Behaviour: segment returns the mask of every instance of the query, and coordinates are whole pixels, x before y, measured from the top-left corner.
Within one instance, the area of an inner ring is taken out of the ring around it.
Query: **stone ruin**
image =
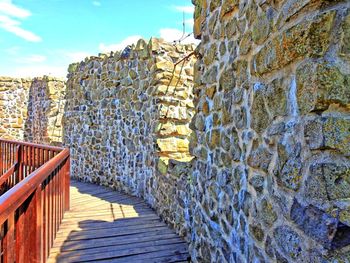
[[[64,80],[46,76],[41,78],[27,79],[0,77],[0,138],[20,140],[56,145],[62,145],[62,120],[65,102],[65,94],[66,88]]]
[[[141,40],[127,52],[103,54],[69,66],[67,84],[49,77],[33,80],[0,78],[0,92],[1,136],[47,143],[60,143],[71,148],[72,162],[72,174],[75,178],[108,186],[143,198],[156,210],[159,215],[189,242],[192,262],[350,262],[350,5],[350,1],[301,0],[191,0],[195,5],[194,35],[202,41],[197,48],[191,45],[173,45],[157,39]]]

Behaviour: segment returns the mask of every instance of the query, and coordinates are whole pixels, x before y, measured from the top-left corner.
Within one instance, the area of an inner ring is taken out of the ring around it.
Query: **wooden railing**
[[[20,146],[12,142],[0,141],[0,194],[1,194],[16,184],[19,180],[18,176],[15,176],[15,173],[18,173],[19,166],[18,164],[19,158],[19,154]]]
[[[0,208],[1,246],[0,251],[1,253],[0,262],[45,262],[47,258],[65,211],[69,210],[69,187],[70,181],[69,177],[70,165],[69,150],[60,148],[20,142],[0,140],[0,161],[1,165],[0,170],[3,174],[0,178],[0,182],[6,185],[6,190],[0,197]]]

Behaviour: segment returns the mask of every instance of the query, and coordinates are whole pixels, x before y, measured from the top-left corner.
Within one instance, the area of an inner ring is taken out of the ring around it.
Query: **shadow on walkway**
[[[125,195],[104,187],[73,181],[71,185],[71,210],[67,212],[61,226],[50,254],[49,262],[154,262],[188,262],[189,255],[188,250],[188,245],[161,221],[152,209],[148,207],[144,201],[138,198]]]

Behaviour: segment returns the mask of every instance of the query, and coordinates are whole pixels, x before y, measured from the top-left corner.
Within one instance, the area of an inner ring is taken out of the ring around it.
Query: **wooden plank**
[[[132,240],[136,238],[140,239],[145,238],[165,238],[175,234],[173,233],[164,233],[164,231],[160,230],[155,230],[157,231],[139,233],[135,233],[128,235],[113,237],[108,237],[101,239],[96,239],[84,240],[84,242],[77,241],[63,240],[56,240],[54,246],[52,247],[64,247],[65,249],[69,248],[80,249],[97,246],[106,246],[110,244],[112,245],[116,242],[119,242],[130,243],[129,240]],[[154,236],[159,236],[157,237]]]
[[[73,209],[78,208],[81,206],[92,206],[96,204],[97,203],[103,203],[107,204],[112,203],[116,203],[124,205],[132,205],[140,203],[140,199],[135,199],[133,200],[129,198],[125,197],[121,198],[117,197],[111,197],[111,198],[100,200],[102,199],[92,198],[84,198],[80,200],[80,199],[76,201],[72,201]]]
[[[174,254],[179,254],[188,253],[187,247],[183,244],[170,244],[166,245],[162,245],[154,247],[150,246],[142,248],[133,248],[122,250],[112,250],[100,252],[97,252],[93,254],[83,255],[85,254],[78,255],[74,255],[66,257],[58,257],[57,260],[59,262],[86,262],[99,260],[106,259],[111,259],[125,257],[131,255],[137,255],[144,254],[152,252],[156,252],[164,250],[166,251],[169,250],[173,251]],[[132,262],[129,258],[128,262]]]
[[[154,239],[149,241],[141,242],[137,242],[125,244],[112,245],[106,246],[101,246],[83,249],[70,250],[62,252],[51,253],[55,256],[61,258],[68,258],[74,256],[80,256],[84,255],[84,256],[97,254],[98,253],[102,253],[106,252],[107,253],[110,251],[122,251],[132,249],[140,249],[149,247],[153,247],[165,245],[175,245],[182,244],[184,245],[183,241],[177,237],[174,237],[170,239]],[[103,244],[103,240],[101,243]]]
[[[96,221],[86,222],[84,225],[83,222],[78,222],[80,223],[75,225],[69,224],[65,224],[60,226],[60,232],[69,229],[73,229],[73,228],[78,231],[80,230],[89,229],[97,229],[113,227],[114,224],[117,227],[125,227],[137,225],[142,224],[158,223],[161,222],[159,218],[155,216],[151,216],[153,217],[145,218],[129,218],[132,220],[124,220],[124,219],[113,221],[108,224],[105,223],[107,222],[100,222]]]
[[[95,208],[99,210],[102,209],[120,208],[135,207],[143,207],[153,211],[153,210],[148,207],[145,203],[139,200],[137,203],[136,201],[131,204],[127,203],[126,204],[121,201],[117,201],[111,202],[106,201],[86,200],[87,203],[83,203],[79,205],[75,205],[67,212],[69,213],[73,213],[77,211],[89,211],[91,210],[86,210],[86,208],[93,209]]]
[[[77,215],[74,217],[69,218],[65,218],[64,217],[63,222],[74,221],[81,220],[79,221],[88,220],[92,218],[97,220],[108,221],[112,221],[125,218],[136,218],[141,217],[141,216],[139,214],[135,213],[131,214],[132,213],[126,214],[116,214],[114,215],[110,213],[108,214],[100,214],[84,215],[80,215],[82,216]],[[144,212],[142,215],[143,218],[143,216],[147,216],[152,215],[152,212]]]
[[[98,235],[103,234],[103,237],[105,234],[103,233],[108,232],[109,235],[122,234],[126,234],[132,231],[148,229],[157,227],[161,228],[167,226],[163,223],[153,223],[149,224],[135,225],[127,226],[122,228],[117,225],[113,225],[109,227],[107,223],[106,226],[102,228],[94,229],[87,228],[82,230],[74,229],[74,233],[69,229],[68,229],[64,231],[59,231],[57,234],[57,238],[59,238],[68,234],[69,234],[69,240],[72,240],[78,237],[82,236],[87,238],[91,236],[94,238],[94,237],[98,238]]]
[[[140,199],[134,196],[130,196],[122,193],[114,192],[113,190],[109,189],[104,190],[100,192],[97,194],[86,192],[83,193],[78,190],[74,190],[74,188],[71,188],[72,193],[71,197],[74,201],[76,198],[85,197],[94,197],[100,199],[101,199],[104,197],[113,196],[126,198],[131,199]]]
[[[154,226],[156,227],[142,228],[135,229],[133,230],[129,230],[125,231],[121,229],[120,231],[110,231],[106,230],[102,231],[87,231],[86,233],[78,232],[74,232],[68,233],[68,238],[62,235],[58,236],[57,236],[56,240],[58,241],[63,239],[66,240],[77,240],[96,239],[101,238],[112,237],[123,236],[138,233],[145,233],[150,231],[161,230],[165,232],[172,233],[170,229],[166,226]]]
[[[70,211],[67,212],[67,214],[80,212],[83,211],[89,211],[95,209],[102,210],[106,210],[117,209],[122,208],[122,209],[130,207],[137,208],[148,208],[149,210],[149,207],[144,204],[144,203],[140,201],[141,202],[136,203],[132,205],[128,205],[115,203],[110,203],[104,202],[96,203],[92,203],[84,205],[81,207],[71,208]],[[88,209],[90,210],[85,210]]]
[[[136,210],[132,208],[131,209],[119,210],[98,210],[88,211],[84,211],[80,213],[68,213],[65,215],[65,219],[75,218],[79,218],[89,216],[108,215],[125,217],[129,215],[130,216],[138,217],[139,215],[143,215],[153,213],[147,208],[140,208]]]
[[[114,199],[104,200],[88,199],[83,200],[85,201],[77,202],[71,202],[73,203],[71,209],[72,207],[72,211],[75,210],[80,209],[84,206],[88,207],[90,206],[95,208],[97,203],[105,204],[116,203],[126,205],[132,205],[139,204],[140,200],[137,200],[133,201],[129,199]]]
[[[146,222],[149,220],[154,220],[158,222],[160,221],[159,217],[154,214],[151,214],[147,216],[138,217],[122,218],[115,220],[106,221],[94,220],[83,220],[83,221],[79,219],[67,220],[61,224],[60,229],[71,229],[78,226],[81,228],[86,228],[97,225],[106,225],[106,222],[109,222],[111,224],[119,224],[122,222],[127,222],[131,221],[133,225],[134,224],[143,224],[141,223]]]
[[[88,187],[85,186],[88,184],[82,183],[78,185],[73,181],[72,180],[71,189],[74,193],[78,193],[82,195],[87,195],[100,196],[111,194],[111,193],[118,196],[122,196],[133,197],[131,196],[121,192],[115,191],[113,189],[106,187],[95,185],[88,185]]]
[[[102,200],[108,202],[110,202],[115,203],[113,202],[128,204],[132,202],[137,202],[141,200],[135,197],[134,198],[125,196],[118,196],[111,194],[111,195],[103,197],[98,197],[90,196],[82,197],[81,199],[75,200],[73,199],[71,200],[74,206],[76,206],[82,204],[88,204],[87,200],[98,202]],[[126,202],[128,203],[123,203]]]
[[[103,263],[107,263],[111,262],[116,263],[146,263],[144,262],[151,263],[171,263],[175,262],[180,263],[188,263],[190,262],[189,255],[186,251],[186,253],[174,254],[174,251],[170,250],[163,250],[165,251],[156,252],[152,252],[133,256],[129,256],[121,258],[117,258],[105,260],[100,260],[99,262]]]
[[[102,240],[94,239],[96,240],[90,240],[83,242],[67,241],[63,244],[59,244],[55,243],[51,250],[52,252],[69,251],[73,250],[74,251],[86,249],[99,247],[114,246],[120,245],[131,244],[139,242],[145,242],[157,240],[165,240],[175,238],[179,238],[175,233],[169,234],[165,234],[157,232],[153,232],[146,235],[142,233],[143,234],[135,234],[128,237],[122,236],[123,237],[118,237],[106,238]]]
[[[116,196],[133,197],[124,193],[114,191],[111,189],[105,188],[107,189],[91,190],[84,190],[84,191],[81,189],[72,187],[70,188],[73,194],[71,197],[74,199],[75,198],[82,196],[94,196],[98,197],[103,196],[107,196],[111,194]]]

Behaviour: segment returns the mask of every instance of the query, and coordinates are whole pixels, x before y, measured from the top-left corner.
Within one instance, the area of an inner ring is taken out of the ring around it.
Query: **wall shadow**
[[[62,146],[62,141],[63,137],[62,130],[62,116],[64,113],[64,106],[65,102],[64,97],[64,93],[60,94],[61,91],[50,89],[49,83],[53,82],[57,83],[57,80],[44,76],[43,78],[37,78],[33,79],[28,92],[27,115],[24,124],[24,141],[46,144],[49,144],[53,146]]]

